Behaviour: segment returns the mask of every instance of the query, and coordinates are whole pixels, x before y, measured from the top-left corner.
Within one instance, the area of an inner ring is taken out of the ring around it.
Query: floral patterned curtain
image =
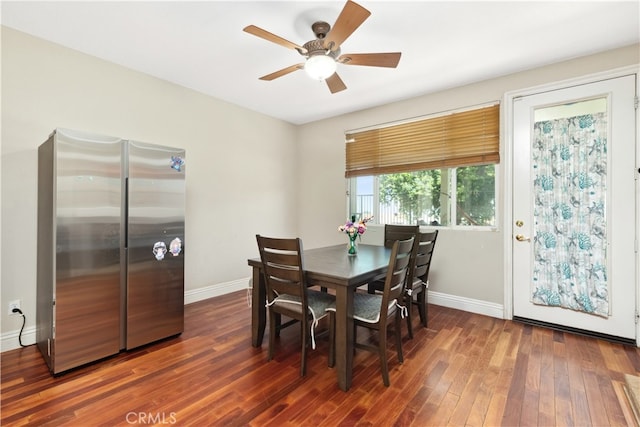
[[[607,317],[609,313],[607,274],[606,199],[607,181],[607,119],[606,112],[565,118],[535,122],[532,154],[534,209],[534,222],[532,303],[562,307]]]

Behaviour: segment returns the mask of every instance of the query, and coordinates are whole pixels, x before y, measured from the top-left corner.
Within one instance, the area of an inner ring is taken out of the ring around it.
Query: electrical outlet
[[[9,301],[8,310],[8,314],[11,315],[17,315],[20,313],[14,313],[13,310],[14,308],[21,309],[21,304],[20,300],[15,300],[10,302]]]

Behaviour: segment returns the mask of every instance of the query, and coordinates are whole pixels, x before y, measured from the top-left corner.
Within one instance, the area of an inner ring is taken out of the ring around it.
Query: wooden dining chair
[[[305,377],[306,371],[307,349],[311,340],[311,347],[315,349],[315,329],[319,320],[327,315],[326,308],[330,305],[335,303],[335,295],[307,288],[304,269],[302,242],[300,238],[272,238],[258,235],[256,236],[264,273],[267,300],[266,304],[269,314],[269,338],[268,361],[272,360],[274,352],[275,339],[281,329],[295,323],[300,322],[302,342],[301,366],[300,375]],[[288,323],[281,324],[281,319],[283,315],[291,319]]]
[[[405,295],[405,302],[408,308],[407,318],[408,333],[410,338],[413,338],[412,321],[412,306],[417,305],[421,322],[424,327],[427,327],[428,321],[428,296],[429,274],[433,252],[438,234],[438,230],[428,232],[422,232],[418,233],[415,245],[416,246],[411,269],[407,276]]]
[[[384,246],[390,248],[391,248],[396,240],[404,240],[416,236],[419,231],[419,225],[401,225],[385,224],[384,231]],[[382,291],[384,284],[385,277],[381,276],[367,285],[367,292],[371,294]]]
[[[419,231],[419,225],[405,225],[385,224],[384,233],[384,246],[390,248],[396,240],[404,240],[415,236]]]
[[[394,241],[382,294],[354,293],[353,308],[354,332],[354,347],[377,353],[380,360],[384,386],[389,386],[389,377],[387,355],[387,333],[389,324],[394,323],[394,331],[397,355],[399,362],[403,364],[403,358],[401,336],[401,319],[406,308],[404,304],[404,291],[406,275],[409,269],[411,256],[414,246],[414,237],[404,240]],[[334,367],[335,361],[335,303],[326,308],[330,313],[330,334],[329,365]],[[378,346],[373,345],[367,342],[358,342],[356,332],[358,327],[364,327],[378,332]]]

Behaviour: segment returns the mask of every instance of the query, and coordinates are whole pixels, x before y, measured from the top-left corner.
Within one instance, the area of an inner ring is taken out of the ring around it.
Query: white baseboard
[[[185,305],[200,301],[214,297],[249,288],[250,284],[250,277],[240,279],[229,282],[217,284],[185,292]]]
[[[503,318],[504,314],[503,306],[499,304],[456,296],[433,291],[429,291],[429,303],[497,318]],[[250,278],[244,278],[229,282],[217,284],[185,292],[185,305],[193,303],[237,291],[248,289],[250,285]],[[16,349],[20,347],[18,338],[19,330],[4,333],[0,338],[0,352]],[[36,344],[36,333],[35,326],[25,327],[22,336],[22,343],[26,345]]]
[[[2,334],[0,341],[0,352],[2,352],[20,348],[20,343],[18,338],[20,333],[19,328],[18,330],[12,331]],[[25,327],[21,339],[24,346],[31,345],[36,343],[36,330],[35,326]]]
[[[217,284],[193,290],[189,290],[185,292],[185,305],[218,296],[249,288],[249,277],[229,282]],[[6,332],[0,336],[0,352],[3,352],[20,348],[18,336],[20,331],[18,330]],[[23,345],[31,345],[36,343],[36,330],[35,326],[25,327],[21,338]]]
[[[502,319],[504,318],[504,309],[503,305],[480,300],[473,299],[432,291],[428,291],[428,303],[474,313]]]

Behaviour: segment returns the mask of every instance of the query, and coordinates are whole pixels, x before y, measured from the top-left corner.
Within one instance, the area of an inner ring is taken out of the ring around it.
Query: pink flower
[[[343,232],[347,234],[351,237],[357,235],[359,236],[365,233],[367,228],[366,223],[372,220],[374,216],[367,216],[358,222],[350,221],[348,220],[345,224],[338,227],[338,232]],[[355,219],[355,215],[353,218]]]

